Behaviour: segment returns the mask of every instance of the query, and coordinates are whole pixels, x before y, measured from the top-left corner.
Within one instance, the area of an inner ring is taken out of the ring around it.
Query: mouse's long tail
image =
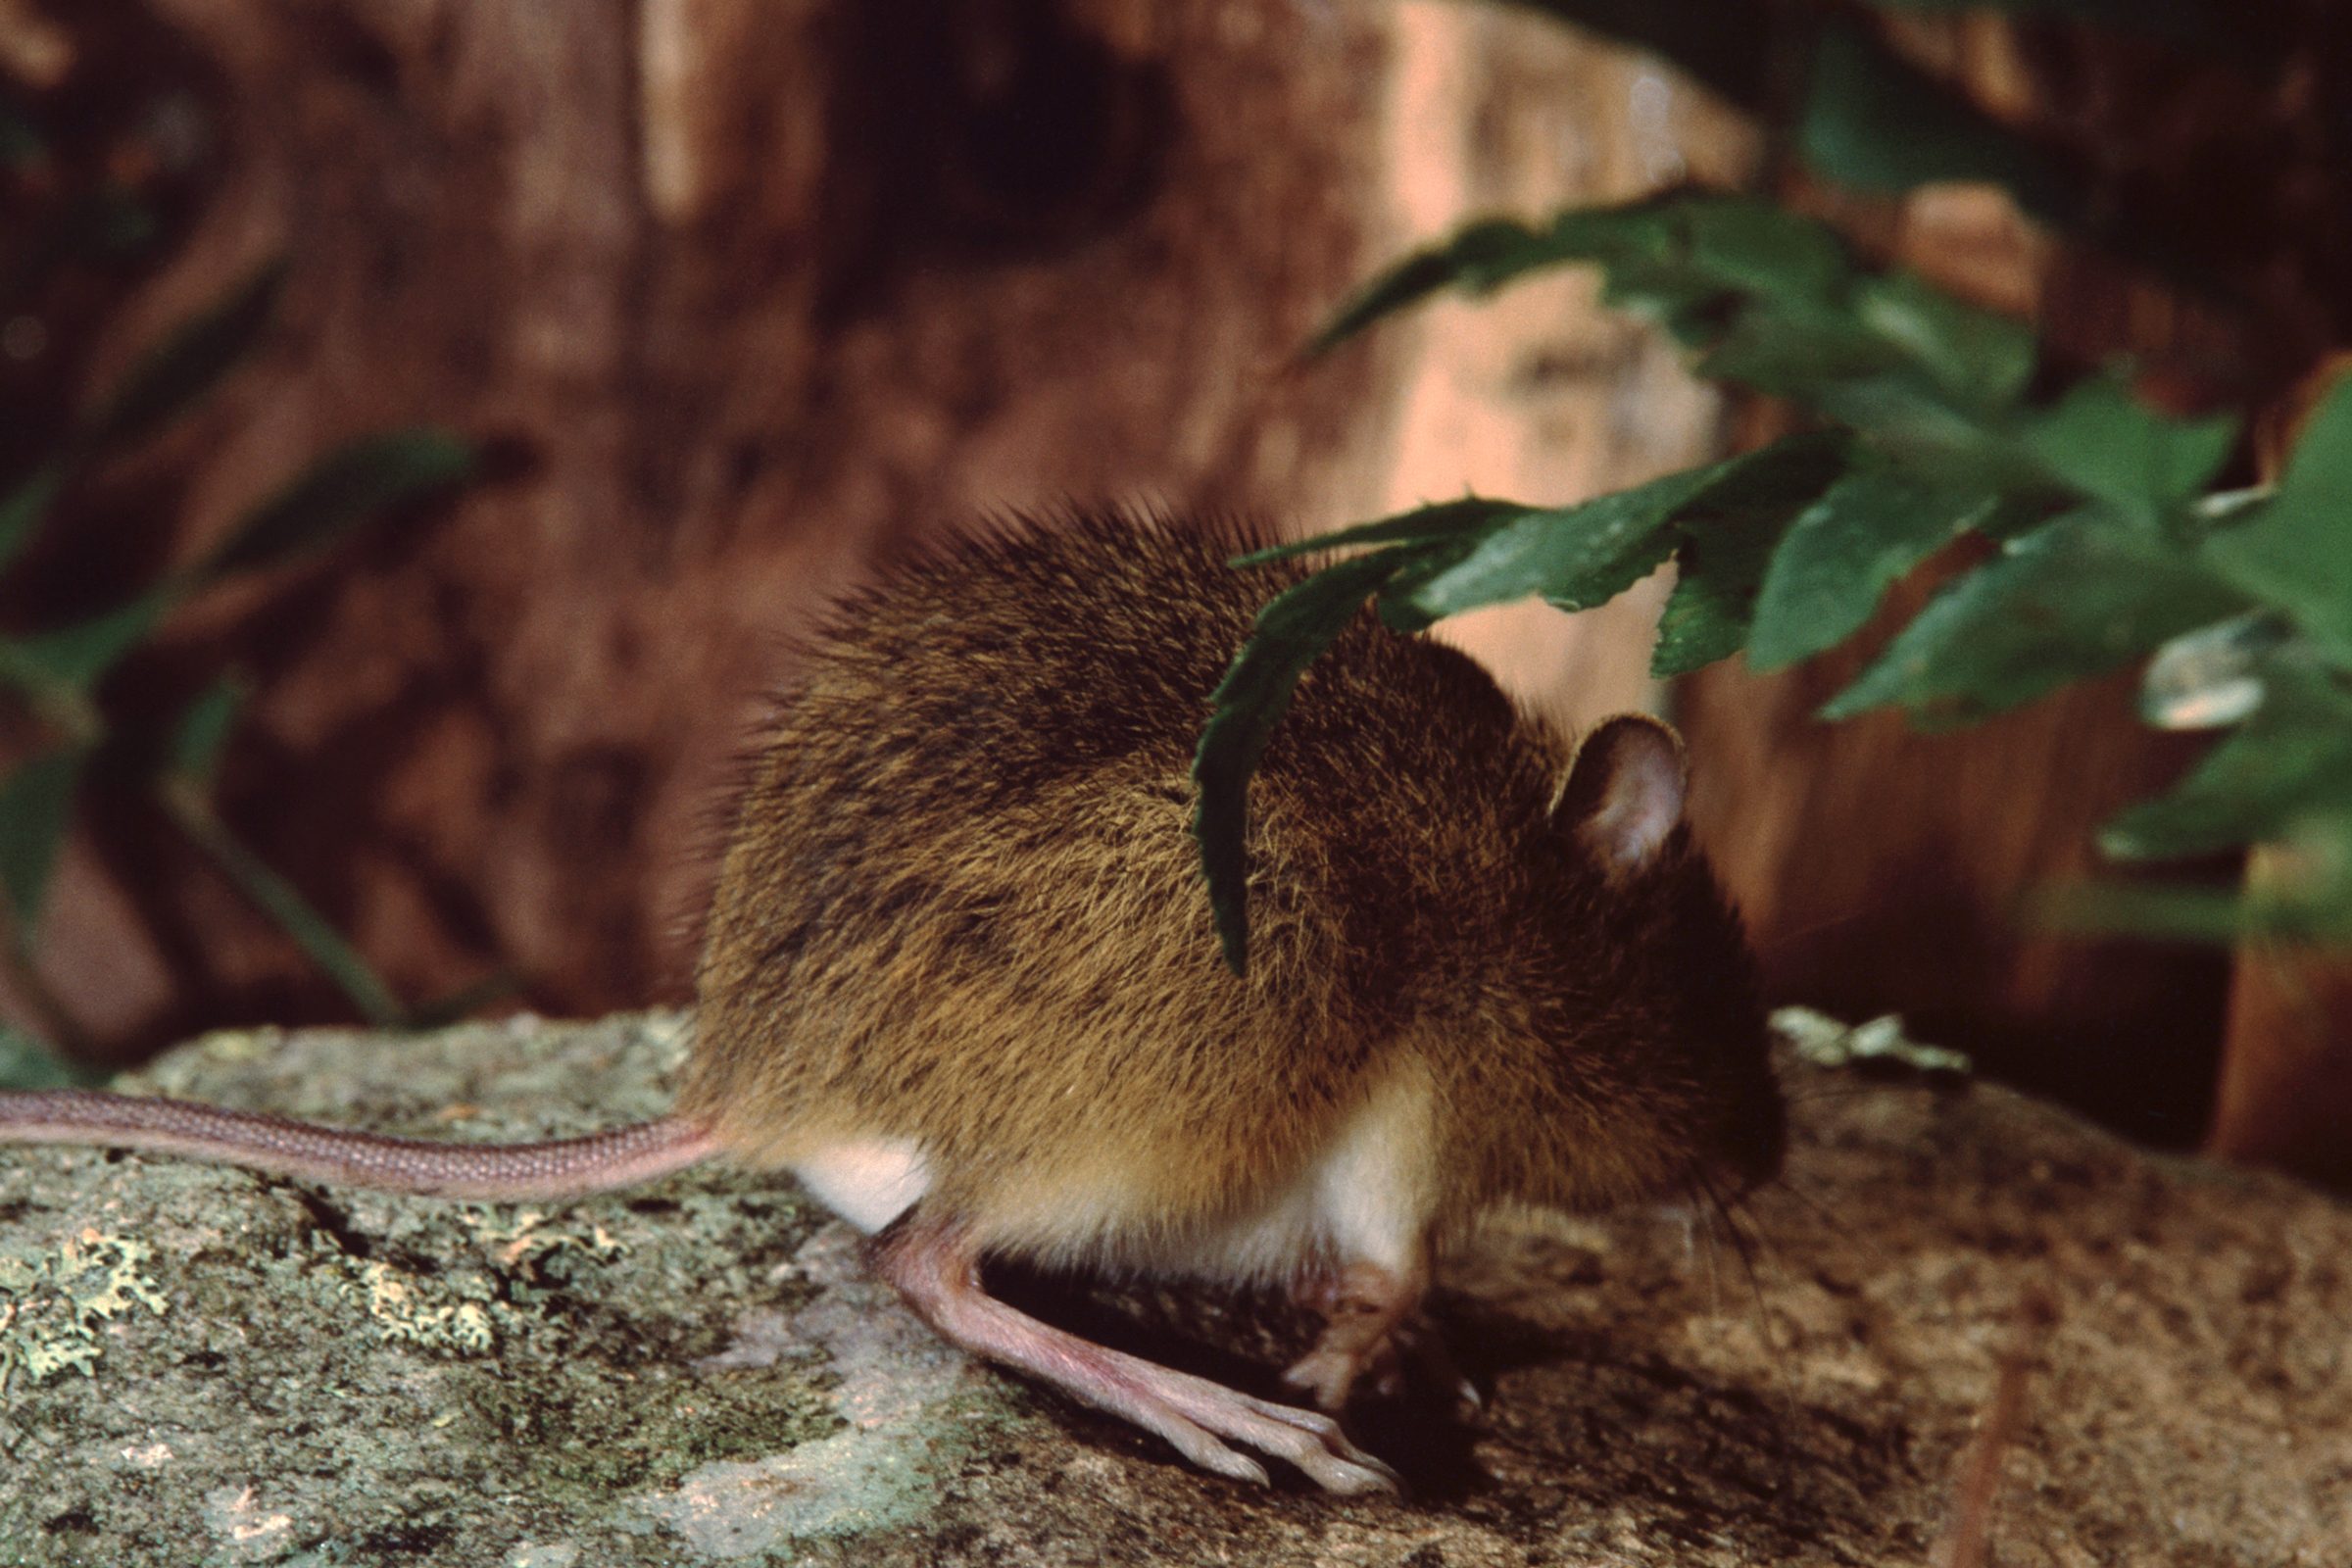
[[[43,1092],[0,1092],[0,1143],[65,1144],[121,1148],[223,1162],[269,1173],[394,1192],[487,1200],[533,1200],[580,1196],[649,1181],[697,1163],[714,1153],[716,1145],[706,1123],[673,1115],[572,1138],[519,1144],[480,1145],[381,1135],[327,1127],[181,1101],[70,1090]]]

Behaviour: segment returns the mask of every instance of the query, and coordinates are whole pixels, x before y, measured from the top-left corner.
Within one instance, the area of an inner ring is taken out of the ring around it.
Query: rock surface
[[[1351,1424],[1415,1483],[1409,1500],[1334,1501],[1296,1486],[1251,1492],[1187,1472],[1154,1443],[960,1359],[858,1275],[854,1243],[790,1186],[713,1171],[543,1213],[322,1190],[208,1166],[92,1152],[0,1150],[0,1564],[397,1564],[558,1568],[759,1562],[1509,1565],[1909,1564],[1928,1558],[2005,1355],[2029,1368],[1993,1536],[2004,1565],[2352,1563],[2352,1210],[2283,1181],[2151,1155],[2003,1091],[1792,1067],[1794,1189],[1759,1194],[1740,1219],[1757,1240],[1752,1275],[1721,1231],[1655,1214],[1498,1226],[1446,1274],[1438,1314],[1488,1406],[1471,1426],[1416,1404],[1360,1408]],[[170,1055],[139,1081],[161,1091],[395,1130],[503,1139],[578,1130],[658,1111],[686,1041],[674,1017],[556,1026],[526,1020],[398,1040],[330,1033],[217,1035]],[[1262,1391],[1308,1326],[1278,1303],[1013,1280],[1041,1311]]]

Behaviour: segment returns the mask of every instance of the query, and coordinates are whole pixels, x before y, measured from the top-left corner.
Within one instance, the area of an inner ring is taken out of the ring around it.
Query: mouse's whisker
[[[1769,1193],[1778,1196],[1786,1196],[1833,1231],[1842,1240],[1852,1243],[1867,1252],[1875,1263],[1883,1267],[1892,1265],[1893,1257],[1871,1239],[1859,1231],[1829,1205],[1805,1191],[1785,1173],[1759,1189],[1750,1198],[1760,1198]]]
[[[1793,1484],[1792,1451],[1786,1435],[1794,1430],[1798,1404],[1786,1348],[1773,1331],[1772,1317],[1756,1265],[1756,1253],[1765,1249],[1761,1233],[1743,1229],[1732,1208],[1713,1186],[1701,1177],[1698,1182],[1740,1259],[1749,1289],[1758,1335],[1772,1360],[1783,1409],[1783,1422],[1774,1434],[1784,1492]]]
[[[1842,927],[1860,923],[1877,917],[1874,911],[1865,909],[1845,911],[1785,931],[1777,932],[1756,944],[1759,954],[1777,954],[1792,945]]]
[[[1722,1309],[1720,1274],[1717,1260],[1719,1246],[1710,1217],[1709,1195],[1697,1177],[1693,1177],[1689,1193],[1690,1202],[1679,1213],[1684,1229],[1685,1269],[1694,1272],[1699,1256],[1704,1256],[1710,1315],[1720,1316]]]

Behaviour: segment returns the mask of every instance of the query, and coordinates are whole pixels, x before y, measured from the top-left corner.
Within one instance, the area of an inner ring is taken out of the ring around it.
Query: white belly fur
[[[930,1189],[931,1173],[915,1143],[903,1138],[867,1138],[831,1145],[793,1166],[794,1173],[821,1201],[861,1232],[872,1235],[893,1221]]]
[[[1368,1262],[1398,1270],[1408,1267],[1425,1239],[1435,1202],[1435,1096],[1426,1073],[1416,1068],[1386,1081],[1343,1125],[1321,1154],[1271,1198],[1248,1211],[1185,1231],[1140,1231],[1120,1194],[1102,1193],[1099,1212],[1058,1213],[1045,1229],[1059,1235],[1062,1245],[1045,1248],[1054,1261],[1160,1276],[1187,1276],[1249,1284],[1281,1284],[1316,1261]],[[914,1204],[931,1188],[932,1174],[916,1143],[900,1137],[866,1137],[830,1145],[792,1166],[797,1177],[822,1201],[858,1230],[872,1235]]]
[[[1154,1238],[1145,1247],[1115,1260],[1146,1271],[1195,1276],[1246,1284],[1281,1284],[1298,1276],[1303,1266],[1319,1262],[1369,1262],[1401,1272],[1416,1260],[1435,1209],[1435,1091],[1425,1072],[1416,1067],[1388,1080],[1342,1126],[1320,1155],[1268,1201],[1243,1214],[1195,1232]]]

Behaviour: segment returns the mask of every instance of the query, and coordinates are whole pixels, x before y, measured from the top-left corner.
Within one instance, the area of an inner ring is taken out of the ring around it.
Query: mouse
[[[1422,1309],[1435,1258],[1487,1211],[1511,1205],[1585,1213],[1648,1200],[1728,1202],[1778,1172],[1787,1137],[1754,964],[1739,919],[1686,822],[1687,759],[1668,724],[1627,713],[1573,739],[1516,707],[1472,659],[1429,637],[1392,634],[1367,608],[1304,673],[1250,785],[1250,962],[1239,976],[1224,962],[1199,864],[1191,760],[1213,694],[1263,603],[1311,567],[1233,568],[1269,531],[1232,520],[1097,511],[991,526],[907,555],[844,598],[811,635],[752,754],[715,880],[697,965],[695,1044],[669,1115],[576,1138],[500,1146],[392,1137],[175,1101],[79,1090],[0,1093],[0,1142],[98,1145],[228,1162],[284,1177],[482,1201],[564,1200],[649,1181],[710,1159],[790,1175],[863,1236],[868,1266],[947,1342],[1154,1434],[1201,1470],[1263,1485],[1273,1457],[1337,1494],[1398,1491],[1396,1472],[1351,1441],[1338,1418],[1360,1384],[1463,1390]],[[1322,1318],[1321,1334],[1284,1378],[1298,1403],[1265,1398],[1079,1338],[991,1295],[985,1261],[1286,1290]]]

